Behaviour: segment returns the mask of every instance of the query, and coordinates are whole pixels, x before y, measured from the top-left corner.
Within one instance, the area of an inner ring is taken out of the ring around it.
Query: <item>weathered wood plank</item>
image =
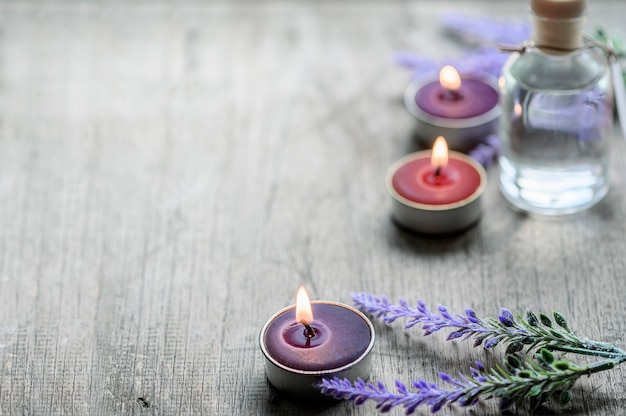
[[[457,311],[470,306],[483,316],[497,313],[500,306],[563,311],[579,333],[624,345],[623,295],[626,291],[624,143],[616,140],[611,168],[613,187],[606,201],[585,215],[569,221],[541,221],[513,213],[498,194],[495,169],[491,169],[482,222],[470,231],[454,237],[427,238],[406,233],[392,224],[382,178],[392,161],[417,147],[410,140],[413,124],[400,99],[409,74],[394,66],[391,56],[394,50],[416,50],[439,55],[459,52],[459,46],[438,32],[437,16],[446,9],[515,17],[526,12],[525,2],[470,1],[410,2],[348,1],[269,1],[220,3],[10,3],[0,7],[0,414],[54,415],[167,414],[246,415],[372,414],[372,405],[357,409],[342,403],[326,408],[305,408],[274,393],[266,383],[257,337],[263,322],[292,300],[297,285],[306,284],[313,297],[349,302],[351,291],[366,291],[448,305]],[[423,377],[435,380],[438,371],[461,371],[473,360],[500,356],[431,338],[378,325],[373,377],[387,382]],[[583,380],[568,411],[602,415],[619,414],[626,403],[623,368]],[[593,2],[591,20],[612,27],[621,26],[620,1]],[[478,413],[497,412],[493,403],[480,406]],[[470,413],[445,408],[442,414]]]

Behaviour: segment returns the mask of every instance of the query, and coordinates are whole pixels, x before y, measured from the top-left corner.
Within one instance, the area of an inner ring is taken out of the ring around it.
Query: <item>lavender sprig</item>
[[[474,49],[457,58],[438,60],[432,59],[421,54],[402,52],[396,53],[394,57],[396,63],[411,70],[413,78],[419,77],[426,73],[438,71],[444,65],[452,65],[462,73],[479,75],[488,74],[496,77],[500,75],[502,67],[510,55],[499,50],[498,45],[503,44],[517,45],[526,40],[530,33],[530,25],[528,21],[508,21],[456,13],[447,13],[442,15],[441,20],[443,30]]]
[[[429,73],[438,72],[445,65],[452,65],[459,71],[464,74],[473,74],[479,76],[489,74],[495,77],[500,75],[502,67],[510,55],[495,48],[486,47],[476,51],[466,52],[461,57],[438,60],[431,59],[419,54],[404,52],[395,52],[393,59],[397,64],[411,70],[412,74],[412,78],[417,78]]]
[[[544,349],[535,356],[535,360],[524,360],[514,355],[509,355],[503,366],[487,369],[479,362],[470,368],[470,376],[460,374],[458,380],[445,373],[440,373],[440,379],[451,387],[445,388],[421,379],[412,383],[414,391],[410,391],[403,383],[396,381],[396,393],[391,393],[383,383],[367,383],[360,379],[353,383],[346,379],[324,379],[319,386],[322,393],[340,399],[351,401],[357,406],[371,400],[376,404],[376,409],[382,412],[386,412],[397,406],[404,407],[407,415],[412,414],[420,405],[428,406],[433,414],[446,405],[455,403],[463,407],[475,405],[481,399],[500,398],[500,410],[505,410],[528,400],[532,409],[536,409],[553,395],[558,394],[562,406],[571,400],[573,384],[582,376],[610,369],[620,362],[613,360],[606,360],[586,366],[579,366],[565,359],[557,360],[548,350]]]
[[[484,140],[484,142],[478,144],[474,149],[469,152],[469,156],[486,168],[496,161],[500,152],[501,145],[500,138],[494,134],[489,134]]]
[[[531,31],[531,27],[530,23],[527,19],[521,20],[504,19],[500,20],[484,16],[474,16],[461,13],[450,12],[446,13],[441,16],[441,23],[444,30],[448,33],[454,36],[459,40],[470,45],[490,45],[495,47],[499,44],[508,44],[513,45],[521,43],[528,39]]]
[[[617,359],[626,357],[625,351],[611,344],[578,337],[570,328],[565,318],[561,313],[554,311],[551,318],[544,314],[536,314],[531,310],[527,310],[525,319],[519,314],[515,315],[506,308],[502,308],[497,319],[491,318],[480,319],[472,309],[466,309],[463,315],[449,312],[446,307],[439,305],[436,314],[429,310],[424,302],[419,300],[415,308],[411,307],[406,300],[400,299],[397,306],[390,304],[386,296],[377,296],[366,293],[352,293],[353,303],[360,309],[377,317],[389,324],[401,318],[406,318],[405,330],[420,324],[426,336],[445,328],[452,329],[446,340],[474,338],[474,347],[481,345],[489,350],[502,342],[508,344],[506,352],[510,354],[521,351],[526,347],[527,351],[544,349]]]
[[[405,317],[405,329],[421,324],[426,336],[445,328],[453,329],[447,339],[474,338],[474,346],[482,345],[489,349],[500,343],[508,343],[507,354],[504,364],[488,369],[478,361],[467,376],[460,373],[458,379],[446,373],[440,373],[441,380],[447,384],[446,389],[422,379],[413,382],[411,391],[402,382],[396,381],[396,392],[392,392],[382,383],[367,383],[359,379],[353,383],[346,379],[336,378],[322,381],[319,386],[322,393],[360,405],[367,401],[374,401],[379,411],[385,412],[395,407],[403,407],[407,414],[411,414],[420,406],[428,406],[433,414],[446,405],[472,406],[482,399],[499,398],[501,411],[528,401],[533,411],[556,394],[562,406],[570,401],[574,384],[580,377],[611,369],[626,361],[626,352],[610,344],[581,338],[574,334],[563,315],[555,311],[551,318],[544,314],[536,314],[529,310],[524,318],[502,307],[497,319],[490,318],[480,319],[472,309],[466,309],[464,314],[453,314],[443,306],[439,306],[436,313],[429,310],[423,301],[418,301],[415,309],[404,300],[400,300],[398,305],[391,305],[385,296],[376,296],[365,293],[352,294],[355,306],[389,323]],[[580,366],[563,357],[557,360],[551,351],[598,356],[605,359],[588,365]],[[532,355],[517,355],[526,347],[528,352],[535,351]]]

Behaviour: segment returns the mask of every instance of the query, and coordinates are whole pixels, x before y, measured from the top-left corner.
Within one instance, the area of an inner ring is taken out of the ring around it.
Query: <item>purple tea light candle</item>
[[[262,328],[260,336],[260,345],[265,358],[265,370],[268,381],[277,389],[291,395],[302,397],[313,397],[321,395],[315,386],[322,378],[339,377],[352,380],[368,378],[371,368],[370,352],[374,344],[375,336],[373,326],[366,316],[354,308],[337,302],[321,301],[311,302],[302,286],[298,292],[296,304],[283,309],[270,318]]]
[[[416,136],[419,142],[428,147],[432,147],[435,138],[441,135],[446,137],[450,149],[467,152],[477,145],[488,135],[496,132],[498,119],[501,112],[497,87],[495,80],[466,76],[461,77],[457,71],[451,66],[446,66],[441,69],[438,80],[430,76],[415,80],[409,84],[405,92],[405,104],[408,110],[417,120]]]

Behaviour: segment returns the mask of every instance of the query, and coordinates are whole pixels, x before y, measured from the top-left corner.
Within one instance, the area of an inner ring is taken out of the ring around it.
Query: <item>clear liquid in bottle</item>
[[[549,216],[572,214],[589,208],[604,198],[609,189],[608,172],[609,138],[613,123],[613,100],[609,73],[605,55],[593,48],[577,48],[566,53],[550,53],[535,47],[528,47],[524,54],[513,56],[505,66],[500,82],[502,109],[503,113],[500,125],[502,144],[502,154],[500,158],[500,189],[505,198],[517,207],[530,213]]]

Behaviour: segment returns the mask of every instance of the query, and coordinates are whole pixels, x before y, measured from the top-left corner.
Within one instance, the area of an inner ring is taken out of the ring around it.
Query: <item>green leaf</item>
[[[570,331],[566,320],[562,314],[557,311],[553,311],[553,316],[556,323],[561,327],[565,329],[569,332]]]
[[[502,387],[497,389],[493,392],[493,396],[496,397],[503,397],[507,395],[509,393],[507,388]]]
[[[535,313],[531,310],[527,310],[527,315],[526,319],[529,325],[533,327],[537,327],[539,323],[539,321]]]
[[[521,378],[529,378],[531,377],[531,373],[529,371],[525,371],[525,370],[517,373],[517,375]]]
[[[539,316],[540,319],[543,325],[547,327],[552,327],[552,323],[549,317],[546,315],[542,313]]]
[[[564,406],[570,402],[572,397],[572,393],[571,389],[566,389],[568,390],[565,390],[561,393],[559,399],[561,407],[562,406]]]
[[[521,363],[519,359],[514,355],[510,355],[507,357],[507,361],[510,366],[515,369],[519,368],[521,365]]]
[[[524,348],[524,344],[523,346],[522,342],[514,342],[510,344],[509,344],[506,351],[506,354],[512,354],[516,353],[520,351]]]
[[[562,339],[565,337],[557,331],[553,329],[549,330],[550,334],[556,338]]]
[[[529,391],[529,396],[534,397],[539,395],[542,393],[543,383],[542,384],[538,384],[533,386],[532,387]]]
[[[552,364],[554,361],[554,356],[551,352],[544,348],[540,350],[541,357],[545,363],[550,364]]]
[[[528,347],[527,352],[528,353],[530,353],[532,351],[540,351],[546,344],[546,342],[542,342],[541,340],[538,340]]]
[[[570,368],[570,364],[569,362],[565,360],[560,360],[562,361],[557,361],[553,363],[553,367],[558,370],[564,371]]]

